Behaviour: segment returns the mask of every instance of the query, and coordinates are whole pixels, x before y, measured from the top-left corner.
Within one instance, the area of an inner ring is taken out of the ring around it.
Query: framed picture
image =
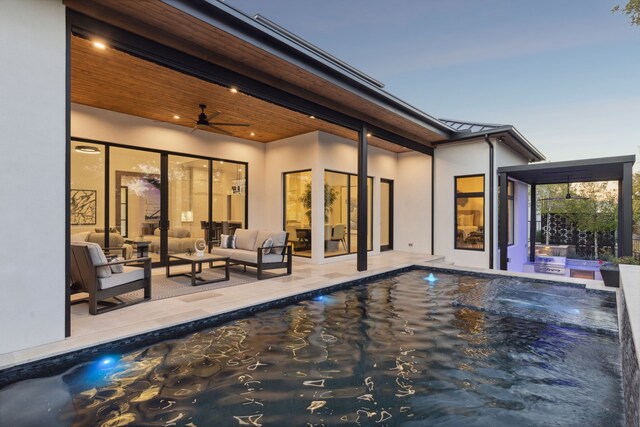
[[[91,190],[71,189],[70,193],[71,213],[71,225],[96,225],[96,190]]]

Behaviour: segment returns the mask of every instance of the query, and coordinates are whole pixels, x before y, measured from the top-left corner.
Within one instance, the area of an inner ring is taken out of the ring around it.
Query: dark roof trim
[[[531,184],[547,184],[575,182],[614,181],[623,179],[624,169],[624,164],[631,164],[635,163],[635,155],[628,155],[603,158],[556,162],[503,167],[498,167],[498,173],[505,173],[509,176],[524,182]]]
[[[504,125],[487,131],[471,132],[457,132],[448,140],[435,143],[433,145],[444,145],[449,143],[466,141],[483,137],[486,135],[496,137],[505,136],[511,138],[516,145],[523,150],[526,154],[530,162],[541,161],[545,160],[547,158],[538,150],[514,127],[510,125]]]
[[[215,0],[160,0],[164,3],[210,25],[214,26],[269,53],[279,57],[346,90],[353,92],[360,96],[389,110],[396,114],[421,126],[428,128],[433,132],[439,134],[444,138],[448,138],[453,131],[450,127],[365,80],[339,66],[327,58],[302,47],[268,26],[260,23],[247,15],[221,1]]]

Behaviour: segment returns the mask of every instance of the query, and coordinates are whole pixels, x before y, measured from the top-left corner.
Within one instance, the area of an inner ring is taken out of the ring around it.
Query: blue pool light
[[[117,359],[115,357],[111,356],[104,356],[99,362],[99,366],[103,368],[107,368],[112,367],[117,363]]]
[[[314,301],[319,302],[326,304],[330,304],[335,302],[335,298],[329,295],[320,295],[313,298]]]
[[[425,277],[424,280],[429,282],[432,283],[433,283],[438,280],[433,274],[434,273],[430,273],[429,276]]]

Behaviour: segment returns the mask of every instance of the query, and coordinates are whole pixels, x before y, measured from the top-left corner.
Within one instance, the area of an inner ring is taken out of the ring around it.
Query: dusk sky
[[[551,161],[635,154],[639,157],[634,169],[638,171],[640,164],[640,27],[632,27],[624,14],[611,12],[611,7],[622,2],[614,0],[565,0],[561,1],[489,0],[225,0],[229,4],[252,16],[258,13],[273,21],[384,83],[386,90],[434,117],[514,125]]]

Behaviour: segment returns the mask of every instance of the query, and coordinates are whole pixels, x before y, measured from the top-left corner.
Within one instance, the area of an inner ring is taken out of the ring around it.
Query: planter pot
[[[605,286],[614,287],[619,287],[619,269],[616,265],[615,267],[611,266],[601,267],[600,270]]]

